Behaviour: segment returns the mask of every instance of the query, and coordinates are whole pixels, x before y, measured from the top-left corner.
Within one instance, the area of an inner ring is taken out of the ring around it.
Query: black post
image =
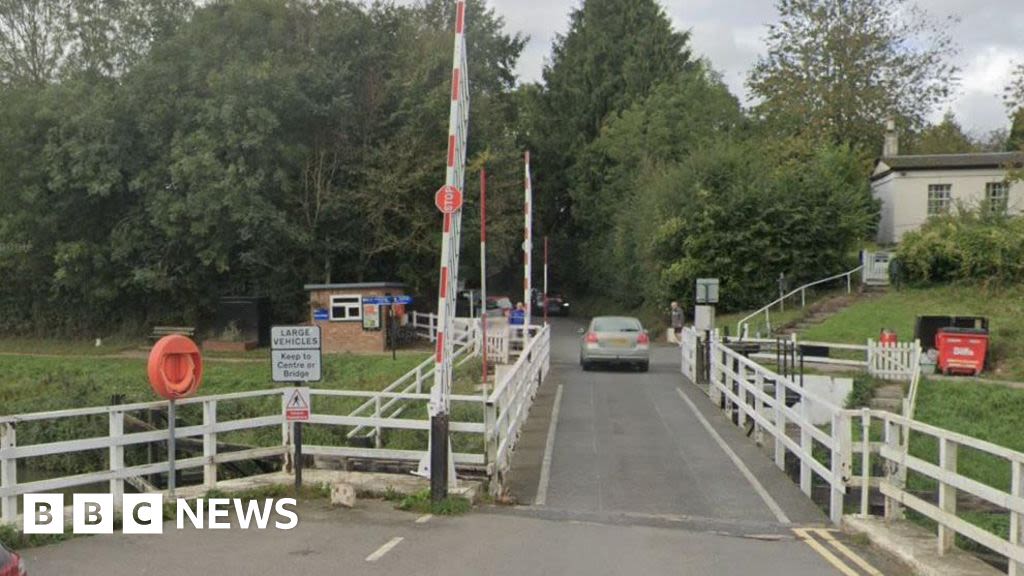
[[[295,483],[296,497],[300,494],[302,483],[303,457],[302,454],[302,434],[303,424],[300,420],[294,423],[294,457]]]
[[[448,480],[447,476],[448,470],[448,445],[449,417],[447,413],[431,416],[431,450],[430,461],[431,483],[431,499],[433,503],[438,503],[447,498]]]
[[[391,335],[391,344],[394,362],[397,358],[398,334],[398,329],[395,312],[394,311],[394,304],[389,305],[389,328]]]
[[[175,436],[176,414],[176,404],[174,399],[170,399],[168,407],[168,462],[169,470],[167,484],[168,492],[170,497],[174,498],[176,486],[176,440]]]

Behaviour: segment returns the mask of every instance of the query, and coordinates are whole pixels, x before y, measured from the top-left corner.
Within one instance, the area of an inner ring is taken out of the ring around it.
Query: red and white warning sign
[[[461,208],[463,203],[463,196],[461,191],[457,187],[450,185],[446,185],[439,189],[435,196],[435,206],[444,214],[453,214]]]
[[[283,397],[284,401],[284,410],[286,421],[293,422],[303,422],[311,420],[311,413],[310,390],[306,387],[294,387],[296,388],[287,389]]]

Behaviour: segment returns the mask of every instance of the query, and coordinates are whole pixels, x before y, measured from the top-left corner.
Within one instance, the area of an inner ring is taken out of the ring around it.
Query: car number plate
[[[608,338],[608,343],[611,347],[622,348],[630,347],[630,343],[629,339],[625,338]]]

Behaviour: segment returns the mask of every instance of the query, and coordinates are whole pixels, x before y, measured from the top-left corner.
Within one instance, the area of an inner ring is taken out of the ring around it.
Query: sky
[[[938,121],[947,110],[952,110],[965,129],[979,137],[994,129],[1009,127],[1008,116],[1001,99],[1002,90],[1008,82],[1014,62],[1024,62],[1024,0],[917,0],[918,5],[934,17],[958,16],[962,19],[951,32],[961,50],[956,62],[962,70],[960,90],[947,107],[935,111],[934,119]],[[691,31],[694,51],[710,59],[714,68],[721,73],[732,91],[746,104],[745,76],[763,49],[766,26],[777,19],[774,2],[767,0],[660,0],[677,29]],[[540,80],[543,64],[549,56],[555,35],[567,31],[569,14],[582,0],[486,0],[504,18],[509,32],[521,32],[531,37],[519,63],[520,78],[525,81]]]

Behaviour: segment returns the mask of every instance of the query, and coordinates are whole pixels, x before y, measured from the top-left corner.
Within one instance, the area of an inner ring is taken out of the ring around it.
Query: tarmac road
[[[656,348],[649,374],[623,371],[584,372],[578,367],[574,320],[561,320],[554,323],[552,371],[541,390],[516,453],[511,484],[520,506],[484,506],[463,517],[422,517],[393,510],[387,502],[361,501],[354,510],[331,509],[322,501],[302,504],[298,528],[285,532],[270,530],[177,531],[167,523],[164,536],[82,536],[64,543],[25,551],[31,575],[120,575],[247,574],[489,575],[504,576],[572,574],[761,575],[796,576],[906,574],[899,566],[831,531],[822,512],[694,387],[682,381],[675,348]],[[557,418],[551,416],[561,387]]]

